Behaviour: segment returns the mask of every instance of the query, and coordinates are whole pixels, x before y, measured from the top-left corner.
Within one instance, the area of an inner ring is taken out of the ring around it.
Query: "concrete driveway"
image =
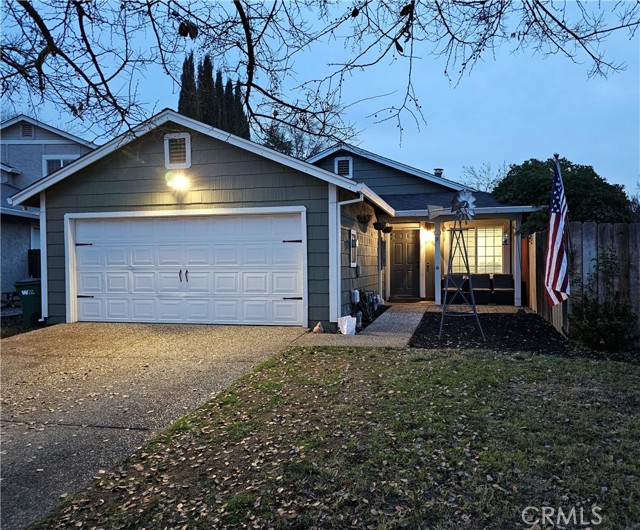
[[[304,332],[303,328],[79,323],[53,326],[2,340],[0,361],[2,393],[1,424],[1,527],[5,530],[22,528],[48,512],[67,495],[81,489],[103,470],[112,467],[184,414],[196,408],[254,366],[286,347]]]

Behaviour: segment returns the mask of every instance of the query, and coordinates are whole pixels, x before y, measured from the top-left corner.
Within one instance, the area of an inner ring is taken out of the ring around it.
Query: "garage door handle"
[[[185,271],[185,276],[186,282],[190,281],[188,279],[188,270]]]
[[[179,271],[179,277],[181,283],[182,281],[182,270]]]
[[[300,297],[283,297],[282,300],[301,300],[304,298]]]

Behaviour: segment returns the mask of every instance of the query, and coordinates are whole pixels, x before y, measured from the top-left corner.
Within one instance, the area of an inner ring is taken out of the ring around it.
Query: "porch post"
[[[435,220],[435,225],[434,229],[435,235],[435,254],[434,258],[435,266],[434,278],[435,286],[435,301],[436,305],[441,305],[441,243],[440,236],[441,232],[440,227],[440,222]]]
[[[517,215],[514,223],[513,246],[514,280],[514,305],[518,307],[522,306],[521,279],[521,237],[519,233],[521,222],[521,215]]]

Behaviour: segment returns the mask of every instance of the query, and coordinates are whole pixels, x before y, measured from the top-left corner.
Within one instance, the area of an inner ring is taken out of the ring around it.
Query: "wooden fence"
[[[526,283],[528,305],[566,336],[569,331],[569,317],[572,301],[591,289],[591,295],[602,301],[608,293],[607,288],[612,284],[614,293],[619,293],[628,297],[640,323],[640,223],[627,224],[623,223],[610,224],[589,222],[585,223],[573,222],[569,224],[569,265],[571,286],[571,296],[568,301],[553,307],[548,304],[544,296],[544,266],[547,237],[547,231],[539,232],[528,238],[523,238],[522,256],[528,258],[523,261],[523,279]],[[611,273],[603,271],[603,261],[608,256],[614,259],[615,266]],[[604,274],[614,274],[611,279]]]

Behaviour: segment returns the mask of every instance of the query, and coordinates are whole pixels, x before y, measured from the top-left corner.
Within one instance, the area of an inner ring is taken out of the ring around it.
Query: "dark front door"
[[[394,230],[391,234],[391,268],[390,272],[391,280],[391,298],[405,297],[419,298],[419,230]]]

